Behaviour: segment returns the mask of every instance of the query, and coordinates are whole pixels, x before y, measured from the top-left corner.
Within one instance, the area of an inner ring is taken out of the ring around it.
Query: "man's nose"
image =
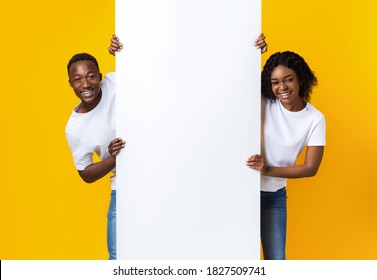
[[[87,87],[91,84],[90,83],[89,84],[86,78],[83,78],[82,85],[82,87]]]

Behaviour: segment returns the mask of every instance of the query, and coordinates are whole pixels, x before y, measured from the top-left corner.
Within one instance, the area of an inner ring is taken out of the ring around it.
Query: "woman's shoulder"
[[[268,99],[262,96],[261,102],[262,106],[276,106],[277,104],[276,100],[274,100]]]
[[[315,107],[310,103],[308,102],[306,106],[306,109],[312,114],[316,116],[324,118],[324,114]]]

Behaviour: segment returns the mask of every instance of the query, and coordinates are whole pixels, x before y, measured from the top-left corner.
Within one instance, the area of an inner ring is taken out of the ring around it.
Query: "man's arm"
[[[116,138],[109,143],[108,150],[110,155],[106,156],[102,161],[91,164],[81,171],[78,171],[82,179],[87,183],[92,183],[105,176],[115,168],[116,164],[116,157],[125,146],[125,141],[120,138]]]
[[[115,168],[115,160],[116,159],[111,156],[107,156],[107,157],[102,160],[102,161],[95,163],[92,164],[88,166],[83,170],[78,172],[81,178],[87,183],[92,183],[105,176],[106,175]]]
[[[116,52],[120,52],[123,48],[123,44],[120,42],[119,38],[115,35],[113,35],[110,41],[110,45],[108,49],[108,50],[110,54],[115,56],[116,54]]]

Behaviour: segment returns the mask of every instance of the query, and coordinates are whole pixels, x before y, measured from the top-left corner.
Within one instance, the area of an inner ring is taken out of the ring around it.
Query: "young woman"
[[[285,259],[286,231],[286,221],[287,217],[286,206],[286,184],[287,178],[298,178],[314,176],[319,168],[323,155],[326,142],[325,137],[326,124],[323,114],[313,107],[309,102],[312,88],[317,85],[317,79],[303,58],[294,52],[287,51],[273,54],[267,61],[262,72],[262,150],[261,155],[252,155],[247,161],[247,165],[252,169],[260,171],[261,175],[261,236],[263,251],[265,259]],[[296,159],[306,146],[307,147],[304,165],[295,165]]]

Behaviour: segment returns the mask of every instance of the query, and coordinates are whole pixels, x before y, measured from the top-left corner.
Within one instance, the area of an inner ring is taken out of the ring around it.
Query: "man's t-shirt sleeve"
[[[68,133],[66,134],[68,142],[73,158],[76,169],[80,171],[84,170],[87,166],[93,163],[93,153],[85,143],[78,138]]]

